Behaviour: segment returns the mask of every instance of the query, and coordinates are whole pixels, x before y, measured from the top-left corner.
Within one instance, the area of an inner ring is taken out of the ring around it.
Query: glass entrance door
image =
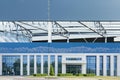
[[[73,75],[77,74],[82,72],[82,68],[81,65],[66,65],[66,73],[73,73]]]

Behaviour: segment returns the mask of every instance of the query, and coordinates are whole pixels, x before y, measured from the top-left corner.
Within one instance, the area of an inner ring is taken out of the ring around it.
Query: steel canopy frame
[[[101,36],[104,37],[104,36],[105,35],[101,34],[88,26],[79,21],[77,21],[85,27],[96,33]]]
[[[58,23],[56,21],[55,22],[51,22],[51,23],[55,23],[52,26],[52,28],[55,27],[55,25],[60,28],[59,29],[57,28],[57,32],[54,32],[55,30],[52,30],[52,34],[54,34],[54,35],[60,35],[60,36],[67,38],[67,41],[69,39],[69,32],[63,27]],[[37,29],[42,30],[48,32],[48,30],[43,28],[40,28],[40,25],[39,26],[34,26],[34,24],[32,25],[31,24],[25,23],[24,22],[17,22],[17,23],[15,22],[15,23],[20,25],[21,24],[27,25]],[[61,30],[65,32],[61,32]],[[21,23],[19,24],[19,23]],[[66,35],[65,35],[66,34]]]
[[[107,37],[120,37],[120,22],[104,22],[96,21],[90,22],[72,21],[74,22],[70,21],[49,21],[50,22],[52,26],[51,29],[52,27],[51,33],[52,33],[51,37],[52,35],[52,40],[57,40],[67,39],[67,42],[69,42],[69,39],[82,39],[82,38],[87,42],[86,38],[91,38],[89,37],[94,38],[92,37],[96,38],[92,41],[94,42],[96,41],[98,37],[102,37],[105,38],[106,43],[107,41]],[[30,22],[31,21],[26,22],[22,21],[10,21],[13,23],[17,26],[20,26],[21,28],[22,29],[12,30],[15,31],[22,31],[26,30],[30,32],[33,38],[36,37],[40,37],[38,38],[42,37],[41,38],[49,36],[47,35],[48,33],[48,21],[32,21]],[[57,35],[58,37],[55,39],[55,38]],[[61,37],[65,37],[63,38],[61,39]],[[11,24],[8,25],[12,26]],[[33,35],[36,34],[35,36]],[[4,22],[3,20],[2,22]],[[2,31],[1,29],[0,31]],[[46,38],[45,40],[47,40]],[[40,34],[42,35],[39,35]]]

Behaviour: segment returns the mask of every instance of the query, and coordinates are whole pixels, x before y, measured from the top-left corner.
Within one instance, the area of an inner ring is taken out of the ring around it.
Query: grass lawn
[[[90,76],[92,77],[88,76],[84,77],[85,76],[62,76],[58,77],[54,76],[42,76],[40,77],[28,76],[30,78],[39,78],[52,79],[52,78],[58,80],[56,79],[65,80],[120,80],[120,77],[116,77],[106,76]]]

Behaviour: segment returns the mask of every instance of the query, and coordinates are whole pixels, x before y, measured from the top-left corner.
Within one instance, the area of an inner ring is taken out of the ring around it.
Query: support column
[[[30,75],[30,55],[27,55],[27,75]]]
[[[107,43],[107,37],[105,37],[105,43]]]
[[[0,75],[2,75],[2,55],[0,55]]]
[[[52,22],[48,22],[48,43],[51,43],[52,41]]]
[[[96,57],[97,61],[96,65],[97,63],[96,68],[96,73],[98,77],[100,74],[100,56],[98,54],[97,57],[97,59]]]
[[[48,55],[48,76],[50,72],[50,55]]]
[[[63,64],[62,62],[62,74],[66,74],[66,64]]]
[[[69,37],[67,37],[67,43],[69,43]]]
[[[22,77],[23,73],[23,55],[21,55],[20,58],[20,74]]]
[[[106,71],[107,72],[106,66],[107,68],[106,64],[107,65],[106,59],[107,61],[107,56],[105,54],[103,57],[103,75],[106,76],[107,75]]]
[[[120,76],[120,53],[117,57],[117,76]]]
[[[82,74],[86,74],[86,63],[82,65]]]
[[[115,56],[111,55],[110,62],[110,72],[111,74],[109,75],[114,76],[114,57]]]
[[[57,76],[58,72],[58,57],[59,56],[55,55],[55,76]]]
[[[41,74],[43,74],[43,55],[41,55]]]
[[[37,66],[36,62],[37,58],[36,60],[36,55],[34,55],[34,74],[38,73],[37,72]]]

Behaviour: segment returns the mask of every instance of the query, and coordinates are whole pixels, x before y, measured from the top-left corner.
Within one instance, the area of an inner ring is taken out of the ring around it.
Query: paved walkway
[[[97,80],[99,79],[95,79],[85,78],[32,78],[21,76],[0,76],[0,80]]]
[[[120,78],[103,78],[105,79],[96,78],[92,77],[92,78],[87,77],[77,78],[68,78],[70,77],[66,78],[61,78],[57,77],[53,78],[54,77],[50,78],[45,77],[47,78],[39,78],[33,77],[19,76],[0,76],[0,80],[120,80]]]

